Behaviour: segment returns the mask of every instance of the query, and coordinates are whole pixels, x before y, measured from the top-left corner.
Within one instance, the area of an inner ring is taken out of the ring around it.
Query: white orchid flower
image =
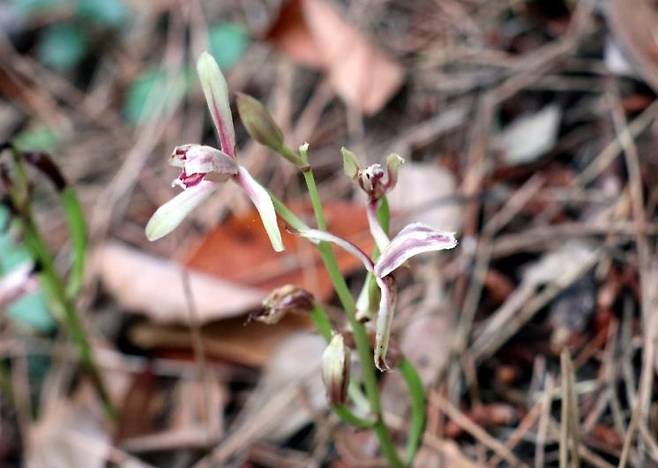
[[[256,207],[275,251],[284,250],[273,204],[267,190],[256,181],[245,168],[237,163],[235,144],[235,135],[229,102],[227,85],[221,70],[212,56],[205,51],[197,61],[197,70],[208,106],[216,131],[221,150],[209,146],[194,144],[183,145],[175,148],[169,163],[180,168],[181,172],[172,185],[182,188],[182,192],[156,210],[145,228],[147,238],[152,241],[159,239],[173,231],[191,211],[207,199],[218,187],[218,183],[231,179],[238,183]]]
[[[358,258],[369,272],[373,274],[381,293],[376,326],[376,340],[374,358],[377,368],[383,371],[390,369],[385,359],[389,341],[396,300],[396,294],[395,281],[392,273],[406,261],[414,256],[425,252],[445,250],[454,248],[457,244],[455,233],[439,231],[421,223],[414,223],[406,226],[384,247],[376,263],[357,246],[346,240],[328,232],[312,229],[299,230],[299,234],[315,243],[324,241],[334,243]]]

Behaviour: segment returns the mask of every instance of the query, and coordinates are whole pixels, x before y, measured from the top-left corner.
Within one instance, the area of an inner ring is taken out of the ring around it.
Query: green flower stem
[[[104,384],[96,363],[90,343],[83,325],[72,301],[67,295],[64,283],[55,270],[52,257],[38,229],[31,216],[23,214],[23,221],[25,232],[25,242],[35,256],[42,268],[40,275],[41,285],[54,304],[59,316],[64,322],[79,351],[81,363],[90,376],[97,392],[103,403],[106,414],[110,419],[115,419],[117,414],[113,406],[108,392]]]
[[[326,313],[317,303],[311,312],[311,318],[322,337],[328,342],[331,340],[332,334],[332,327],[328,317]]]
[[[51,300],[54,314],[64,322],[78,349],[82,366],[89,374],[96,390],[103,403],[106,414],[110,419],[116,419],[116,413],[95,361],[92,349],[83,325],[73,303],[73,299],[68,296],[64,282],[56,270],[53,258],[34,219],[29,203],[27,174],[20,158],[20,154],[15,151],[13,153],[19,190],[11,190],[12,202],[18,210],[25,233],[25,244],[31,252],[41,269],[39,274],[41,286],[46,294]]]
[[[374,430],[380,442],[381,447],[391,466],[404,466],[399,458],[384,422],[382,416],[373,358],[365,328],[355,317],[355,304],[352,296],[339,269],[329,244],[321,243],[318,248],[342,305],[345,310],[352,328],[359,358],[362,363],[363,374],[370,410],[376,417],[376,421],[372,422],[368,421],[368,426]],[[310,229],[307,225],[298,217],[280,200],[270,193],[275,210],[290,227],[297,230]],[[321,334],[325,334],[324,328],[329,322],[325,312],[317,308],[312,312],[312,318],[318,327]],[[351,424],[359,420],[366,421],[356,416],[345,418],[343,412],[346,407],[334,407],[340,409],[335,413],[344,421]],[[312,199],[316,200],[315,206],[321,207],[314,178],[311,173],[309,178],[314,189],[309,189]],[[326,229],[323,211],[320,211],[318,226]],[[324,319],[319,317],[325,315]],[[349,394],[354,397],[353,392]]]
[[[337,294],[346,314],[354,335],[355,344],[362,368],[363,379],[370,405],[371,412],[375,415],[376,419],[373,429],[378,438],[382,452],[388,460],[390,466],[399,467],[403,466],[383,419],[376,374],[373,357],[365,327],[356,318],[355,314],[356,310],[355,303],[344,278],[340,272],[334,255],[329,245],[322,241],[318,246],[319,252],[331,279]],[[316,218],[316,222],[319,230],[326,230],[326,222],[313,172],[309,169],[303,172]]]

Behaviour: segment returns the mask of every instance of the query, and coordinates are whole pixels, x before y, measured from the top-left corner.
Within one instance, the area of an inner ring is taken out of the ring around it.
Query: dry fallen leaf
[[[205,355],[211,358],[228,360],[250,366],[261,366],[270,361],[273,350],[292,333],[309,329],[313,326],[309,318],[305,316],[292,314],[285,317],[275,325],[269,325],[259,322],[252,321],[248,323],[244,317],[237,317],[214,322],[202,327],[202,341]],[[134,326],[130,332],[130,338],[133,343],[145,349],[158,349],[161,355],[169,353],[180,357],[181,352],[191,360],[193,348],[189,328],[176,325],[161,325],[150,323],[143,323]]]
[[[288,284],[298,285],[310,291],[321,300],[328,300],[333,294],[332,283],[322,264],[316,249],[311,244],[282,228],[282,237],[287,250],[281,253],[274,252],[255,210],[242,216],[231,218],[206,235],[203,240],[186,255],[185,262],[190,268],[213,276],[225,281],[268,292],[275,288]],[[373,245],[368,232],[365,210],[361,207],[351,203],[328,203],[324,205],[329,231],[353,241],[367,252]],[[336,254],[340,269],[345,275],[362,267],[358,259],[343,251],[336,250]],[[300,211],[299,206],[293,206],[294,210],[301,215],[308,223],[312,223],[312,212],[309,206]]]
[[[294,60],[304,65],[322,69],[328,74],[329,80],[336,93],[348,104],[369,116],[380,110],[399,88],[402,82],[403,72],[402,67],[390,57],[371,43],[356,27],[349,23],[331,6],[323,0],[289,0],[280,11],[279,17],[268,33],[268,38]]]
[[[117,243],[109,243],[102,246],[94,258],[103,284],[125,310],[146,313],[153,321],[169,323],[187,323],[189,316],[188,307],[184,292],[181,272],[183,267],[173,262],[153,257]],[[259,290],[191,271],[190,276],[190,284],[199,320],[202,324],[212,320],[239,315],[259,304],[265,294]]]
[[[640,74],[654,90],[658,92],[658,7],[654,0],[634,0],[630,2],[626,0],[613,0],[609,2],[608,19],[613,33],[621,44]]]

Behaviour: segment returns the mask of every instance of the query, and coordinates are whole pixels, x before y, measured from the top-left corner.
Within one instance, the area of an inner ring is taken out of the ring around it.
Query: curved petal
[[[354,244],[342,238],[328,232],[314,229],[304,229],[297,232],[300,236],[308,239],[315,243],[324,242],[334,243],[359,259],[370,273],[374,272],[373,267],[373,263],[369,256]]]
[[[272,246],[275,251],[279,252],[284,250],[280,232],[278,227],[276,213],[270,196],[266,189],[259,184],[249,173],[245,168],[240,166],[238,174],[236,178],[237,181],[254,204],[258,211],[265,229],[270,239]]]
[[[224,152],[212,147],[204,145],[191,145],[191,147],[186,153],[186,158],[184,162],[184,169],[187,174],[200,174],[213,172],[222,175],[230,176],[238,174],[238,165],[236,161]]]
[[[382,252],[389,245],[390,241],[387,235],[384,231],[380,224],[376,214],[377,210],[377,201],[372,201],[368,203],[367,212],[367,219],[371,235],[373,238],[378,249]]]
[[[217,133],[221,148],[226,153],[235,159],[235,135],[231,111],[229,103],[228,90],[226,81],[215,59],[207,52],[203,52],[197,62],[197,70],[202,87]]]
[[[374,268],[376,276],[381,278],[386,276],[392,272],[410,258],[421,253],[455,248],[457,244],[455,233],[451,232],[438,231],[427,225],[420,223],[414,223],[407,226],[395,236],[391,242],[382,252]]]
[[[374,360],[376,367],[381,371],[389,370],[390,368],[385,359],[388,348],[397,296],[394,278],[391,275],[384,278],[375,278],[379,287],[381,292],[379,308],[376,325]]]
[[[208,181],[201,181],[200,183],[183,191],[163,205],[158,208],[149,221],[145,229],[146,236],[150,241],[154,241],[163,237],[175,229],[190,212],[208,198],[208,196],[216,189],[216,184]]]

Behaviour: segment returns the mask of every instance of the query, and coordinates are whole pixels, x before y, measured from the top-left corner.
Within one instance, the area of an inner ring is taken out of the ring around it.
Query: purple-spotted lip
[[[183,169],[181,173],[174,183],[175,185],[179,185],[186,189],[196,186],[204,180],[207,174],[203,173],[187,174]]]

